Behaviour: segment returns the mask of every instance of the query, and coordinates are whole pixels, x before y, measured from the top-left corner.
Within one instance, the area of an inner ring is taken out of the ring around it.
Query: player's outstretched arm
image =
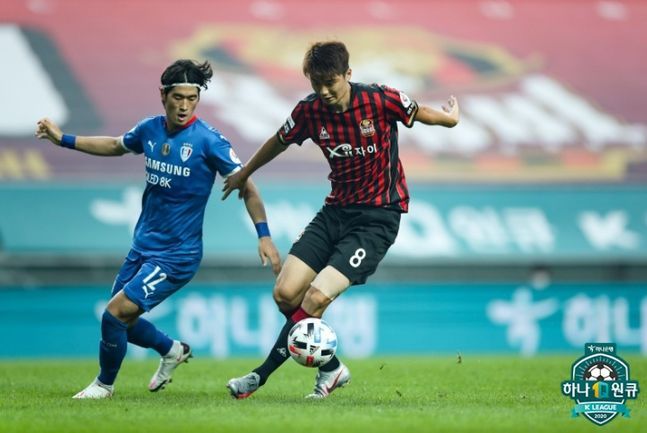
[[[58,146],[74,149],[89,154],[103,156],[118,156],[127,153],[127,150],[123,148],[119,142],[118,137],[96,136],[97,137],[82,136],[64,135],[56,123],[47,118],[43,118],[37,122],[37,126],[35,136],[40,139],[46,139]]]
[[[235,189],[239,190],[239,199],[244,197],[248,178],[258,169],[268,163],[287,148],[279,139],[276,134],[269,139],[261,146],[240,171],[231,175],[225,179],[223,188],[222,189],[223,193],[222,200],[225,200]]]
[[[457,99],[452,95],[448,100],[447,105],[442,107],[442,111],[434,109],[424,105],[420,105],[415,117],[415,120],[428,125],[438,125],[452,128],[458,124],[460,116],[460,111]]]
[[[281,271],[281,261],[279,253],[272,240],[267,223],[267,219],[264,205],[259,192],[252,180],[248,177],[243,199],[249,215],[257,230],[259,237],[259,241],[258,252],[264,267],[269,261],[276,276]]]

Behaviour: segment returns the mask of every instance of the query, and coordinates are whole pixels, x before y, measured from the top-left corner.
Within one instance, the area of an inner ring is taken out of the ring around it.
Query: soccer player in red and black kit
[[[288,148],[291,143],[301,144],[309,138],[320,147],[331,168],[329,176],[332,188],[323,206],[292,247],[276,282],[273,293],[275,301],[287,320],[266,360],[249,374],[229,380],[227,387],[234,398],[246,398],[266,382],[268,378],[288,357],[287,334],[295,323],[307,317],[321,317],[328,305],[350,286],[365,283],[396,238],[402,213],[407,213],[409,197],[403,169],[398,154],[398,120],[409,128],[416,121],[429,125],[455,126],[459,119],[459,108],[455,97],[449,98],[447,107],[442,107],[442,111],[418,104],[399,91],[382,85],[369,85],[352,82],[348,51],[342,42],[333,41],[314,43],[305,54],[303,71],[315,92],[298,103],[283,126],[259,148],[242,170],[225,179],[223,200],[236,188],[242,195],[247,177]],[[335,389],[348,383],[351,377],[348,368],[335,356],[330,362],[319,368],[314,389],[308,398],[325,398]]]

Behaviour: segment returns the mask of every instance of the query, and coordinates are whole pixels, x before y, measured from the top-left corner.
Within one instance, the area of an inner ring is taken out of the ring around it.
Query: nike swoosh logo
[[[343,370],[339,372],[339,373],[335,379],[331,387],[327,387],[326,385],[326,390],[327,394],[328,394],[337,387],[336,386],[336,385],[343,371]]]

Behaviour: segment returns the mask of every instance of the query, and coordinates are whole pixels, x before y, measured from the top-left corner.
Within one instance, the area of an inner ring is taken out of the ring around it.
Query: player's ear
[[[166,94],[165,93],[165,89],[162,87],[159,88],[160,92],[160,96],[162,104],[164,105],[165,101]]]
[[[352,74],[352,69],[350,68],[346,71],[345,76],[345,78],[348,82],[351,78]]]

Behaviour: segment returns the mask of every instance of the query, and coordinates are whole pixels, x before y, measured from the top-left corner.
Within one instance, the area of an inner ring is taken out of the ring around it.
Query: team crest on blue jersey
[[[192,154],[192,144],[190,143],[183,143],[180,150],[180,155],[182,162],[186,162],[190,157]]]
[[[364,137],[369,137],[374,135],[375,134],[375,130],[372,119],[364,119],[359,123],[361,135]]]
[[[170,145],[169,143],[165,143],[162,145],[162,149],[161,152],[163,156],[165,156],[169,155],[170,151]]]

